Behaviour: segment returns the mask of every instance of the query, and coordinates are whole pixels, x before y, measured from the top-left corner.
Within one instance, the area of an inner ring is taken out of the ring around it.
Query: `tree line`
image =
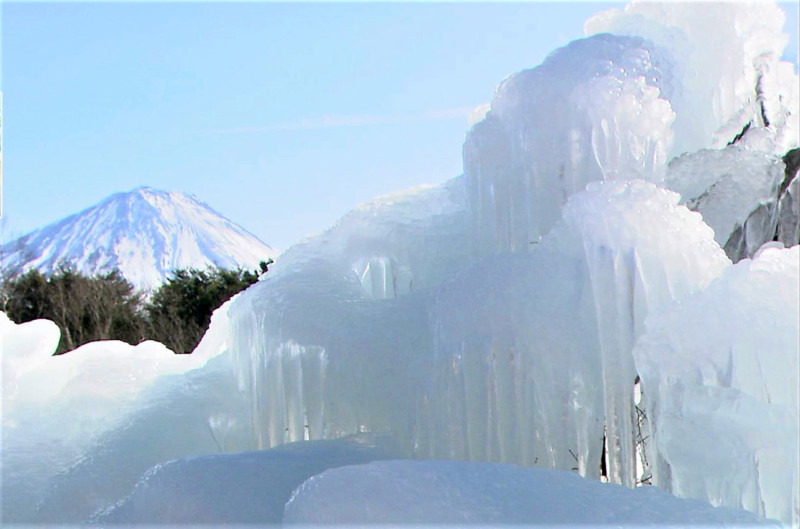
[[[189,268],[176,270],[148,299],[123,277],[119,271],[89,277],[65,266],[48,275],[34,270],[5,279],[0,286],[0,305],[9,318],[17,324],[42,318],[54,321],[61,330],[61,339],[56,354],[68,352],[88,342],[100,340],[119,340],[135,345],[145,340],[157,340],[177,353],[190,353],[196,347],[209,325],[212,312],[234,295],[257,281],[260,273],[266,272],[271,260],[260,264],[261,271],[233,270],[214,268],[203,270]]]

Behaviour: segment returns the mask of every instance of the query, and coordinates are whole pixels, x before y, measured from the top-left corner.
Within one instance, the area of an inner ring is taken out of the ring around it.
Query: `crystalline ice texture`
[[[789,38],[781,32],[785,15],[774,2],[703,3],[666,2],[662,3],[633,1],[625,7],[624,12],[615,9],[595,15],[585,25],[586,34],[608,32],[620,35],[638,35],[649,39],[670,58],[675,82],[663,95],[669,100],[676,115],[674,123],[675,140],[669,152],[670,157],[704,148],[722,148],[749,124],[757,134],[747,140],[752,147],[781,154],[798,145],[800,129],[800,85],[792,64],[779,60]]]
[[[647,330],[633,353],[649,398],[648,413],[654,432],[656,463],[653,468],[655,484],[680,496],[702,498],[713,504],[745,509],[795,525],[798,521],[798,388],[800,345],[798,327],[800,320],[800,246],[789,249],[766,247],[752,260],[744,260],[728,270],[706,289],[648,320]]]
[[[637,37],[622,37],[605,34],[574,42],[554,52],[538,67],[512,75],[498,87],[487,116],[469,131],[463,148],[464,172],[467,183],[476,248],[482,254],[509,251],[523,254],[558,220],[561,208],[569,195],[584,189],[588,182],[605,179],[645,179],[659,183],[663,177],[673,134],[671,127],[674,114],[664,92],[673,83],[670,59],[649,42]]]
[[[729,257],[735,261],[752,256],[764,243],[773,240],[781,213],[779,202],[779,191],[784,178],[784,164],[778,156],[763,152],[753,151],[737,145],[732,145],[722,150],[704,150],[682,156],[670,162],[665,185],[681,193],[683,203],[692,209],[701,213],[705,222],[714,229],[717,242],[724,247]]]
[[[609,440],[609,468],[613,482],[635,484],[632,420],[634,371],[631,349],[649,309],[704,287],[729,263],[699,215],[677,205],[678,195],[641,181],[593,184],[567,202],[562,221],[530,254],[496,257],[462,265],[450,280],[389,299],[364,291],[360,275],[334,261],[312,259],[334,240],[347,238],[336,230],[296,251],[292,258],[305,265],[300,273],[287,268],[243,294],[231,308],[232,331],[231,348],[237,359],[240,385],[250,396],[259,446],[266,447],[294,440],[332,438],[368,430],[395,434],[410,456],[515,462],[579,470],[583,475],[598,476],[605,423]],[[429,200],[423,195],[402,206],[414,210],[413,202]],[[367,222],[358,224],[362,234],[371,230]],[[401,221],[395,230],[407,229]]]

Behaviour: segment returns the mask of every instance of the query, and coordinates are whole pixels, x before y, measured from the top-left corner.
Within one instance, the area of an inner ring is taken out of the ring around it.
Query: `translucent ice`
[[[744,260],[724,272],[721,278],[704,290],[648,320],[647,331],[635,348],[636,364],[649,397],[648,412],[653,428],[657,464],[652,468],[655,484],[678,495],[704,499],[714,504],[742,508],[797,525],[799,517],[798,458],[798,405],[800,338],[797,331],[800,320],[800,246],[789,249],[766,247],[752,260]]]
[[[237,358],[239,380],[252,404],[258,446],[267,447],[295,440],[332,438],[367,431],[395,434],[408,455],[513,462],[576,469],[584,475],[599,476],[604,424],[609,438],[608,461],[611,480],[632,486],[635,482],[632,387],[636,375],[630,351],[650,309],[707,285],[729,263],[699,215],[677,205],[678,195],[641,181],[621,182],[596,183],[568,200],[561,222],[528,255],[500,256],[471,264],[450,260],[450,280],[387,297],[364,288],[361,270],[347,265],[348,260],[315,260],[333,241],[342,240],[348,227],[342,225],[316,240],[309,240],[290,257],[304,266],[282,270],[243,294],[231,307],[231,350]],[[408,196],[391,207],[415,211],[431,199],[428,194]],[[381,255],[422,254],[413,244],[399,248],[385,239]],[[360,215],[359,237],[374,232],[384,221]],[[425,262],[409,263],[411,273]],[[288,252],[277,268],[291,262]],[[398,222],[396,233],[410,229]]]
[[[400,456],[518,463],[556,468],[598,478],[602,460],[610,482],[633,486],[652,471],[655,483],[673,492],[797,523],[797,472],[790,466],[797,448],[797,250],[769,250],[734,267],[719,245],[739,240],[738,260],[776,233],[781,242],[797,243],[798,179],[781,178],[777,157],[797,140],[797,76],[779,61],[781,16],[773,5],[645,4],[594,19],[587,27],[629,34],[597,35],[557,50],[540,67],[514,75],[501,84],[488,112],[478,111],[464,146],[464,175],[446,183],[380,198],[351,212],[329,231],[292,247],[261,281],[216,314],[208,334],[192,356],[176,357],[159,345],[92,344],[60,358],[47,357],[59,338],[53,326],[42,321],[17,327],[0,318],[3,335],[3,521],[81,522],[100,512],[123,519],[138,508],[158,510],[182,481],[223,474],[224,456],[165,465],[132,488],[144,471],[168,459],[274,447],[289,442],[378,434],[395,438]],[[470,499],[452,503],[467,512],[478,496],[500,507],[521,499],[480,488],[493,480],[526,481],[495,467],[466,477],[475,467],[433,466]],[[298,494],[295,513],[310,513],[300,505],[331,506],[310,481]],[[411,466],[391,469],[417,481]],[[367,490],[358,470],[347,478]],[[666,168],[669,156],[690,152]],[[646,423],[634,403],[648,412]]]
[[[662,180],[673,135],[671,127],[674,114],[664,93],[673,83],[670,59],[650,43],[638,37],[622,37],[605,34],[574,42],[554,52],[538,67],[512,75],[498,87],[488,114],[469,131],[463,149],[464,169],[476,242],[476,253],[525,252],[558,220],[561,207],[569,195],[583,189],[588,182],[605,179],[645,179],[657,182]]]
[[[608,32],[620,35],[637,35],[647,38],[670,59],[674,78],[679,81],[671,85],[672,90],[664,93],[675,113],[674,129],[675,140],[668,155],[673,156],[707,147],[721,148],[734,139],[749,123],[758,138],[747,138],[753,147],[780,154],[797,145],[800,126],[797,109],[800,104],[800,85],[792,64],[779,60],[789,38],[781,32],[785,16],[775,2],[700,3],[635,1],[626,5],[624,11],[612,10],[594,16],[585,25],[586,35]]]

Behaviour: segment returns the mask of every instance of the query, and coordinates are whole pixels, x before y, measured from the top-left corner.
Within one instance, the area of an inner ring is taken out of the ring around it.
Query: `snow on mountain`
[[[278,252],[195,197],[178,192],[168,192],[144,187],[125,193],[118,193],[78,213],[23,236],[2,246],[2,271],[37,269],[48,274],[63,264],[73,265],[78,271],[91,275],[110,271],[116,267],[136,287],[143,290],[153,289],[163,282],[171,270],[190,267],[257,268],[259,261],[277,257]]]

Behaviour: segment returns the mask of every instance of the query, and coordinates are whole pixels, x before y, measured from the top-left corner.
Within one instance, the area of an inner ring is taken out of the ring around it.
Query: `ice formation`
[[[370,524],[376,526],[386,524],[479,524],[532,526],[532,519],[539,526],[600,526],[606,524],[631,528],[654,524],[675,527],[757,525],[765,524],[750,513],[710,507],[707,503],[676,498],[653,487],[631,489],[583,479],[567,471],[524,468],[510,465],[445,461],[381,461],[329,470],[308,480],[294,493],[285,510],[284,522],[292,524]]]
[[[445,183],[380,198],[351,212],[329,231],[291,247],[263,279],[216,314],[208,334],[191,357],[175,357],[158,345],[93,344],[58,358],[47,357],[58,336],[42,321],[17,326],[0,319],[3,336],[3,520],[59,522],[121,518],[141,520],[163,508],[153,490],[168,495],[203,469],[246,464],[246,455],[167,463],[136,481],[151,466],[173,459],[370,434],[394,438],[399,456],[513,463],[575,471],[584,477],[599,478],[602,463],[610,481],[631,487],[649,478],[670,492],[798,524],[798,473],[790,465],[797,444],[798,250],[769,249],[798,243],[798,181],[788,149],[797,145],[797,75],[780,62],[782,15],[774,5],[634,3],[624,12],[605,13],[587,23],[587,31],[608,31],[558,49],[539,67],[512,76],[500,85],[488,111],[477,113],[464,145],[464,174]],[[331,506],[312,487],[344,477],[366,488],[362,473],[375,471],[402,474],[418,480],[420,466],[377,464],[356,470],[339,470],[307,483],[291,503],[290,516],[307,516],[307,505]],[[528,482],[516,469],[486,466],[477,481],[461,479],[475,467],[430,463],[466,494],[492,493],[474,485],[491,477]],[[303,474],[285,467],[296,483]],[[707,31],[710,19],[721,33]]]
[[[671,127],[674,113],[664,95],[674,83],[670,61],[656,47],[639,37],[623,37],[604,34],[573,42],[554,52],[538,67],[512,75],[499,86],[486,117],[469,131],[464,146],[464,175],[468,189],[474,235],[478,251],[489,254],[507,251],[523,253],[558,221],[561,208],[568,196],[585,188],[588,182],[605,179],[646,179],[659,183],[663,178],[673,134]]]
[[[788,247],[800,243],[800,146],[788,151],[782,159],[786,167],[783,181],[779,189],[778,207],[779,211],[776,230],[774,239]]]
[[[447,281],[388,299],[363,286],[362,277],[349,262],[314,261],[316,245],[324,246],[342,237],[337,228],[321,240],[286,254],[273,275],[250,290],[230,307],[233,325],[232,352],[238,357],[239,379],[254,407],[254,425],[260,448],[295,440],[329,438],[368,430],[396,434],[408,456],[514,462],[577,469],[584,475],[599,476],[604,422],[609,436],[609,470],[615,482],[635,485],[631,389],[636,376],[630,351],[649,309],[708,285],[729,262],[699,215],[677,205],[678,195],[641,181],[596,183],[568,200],[561,223],[529,254],[466,263]],[[397,252],[424,255],[403,243],[397,248],[384,239],[383,251],[396,262],[396,270],[425,268],[425,260],[404,262]],[[399,209],[429,209],[430,196],[411,195],[393,205]],[[362,213],[360,227],[359,237],[370,237],[369,216]],[[410,228],[401,223],[394,226],[400,234]]]
[[[774,240],[781,212],[780,187],[784,180],[785,165],[779,156],[747,149],[736,144],[721,150],[703,150],[676,158],[670,162],[665,185],[681,193],[682,200],[692,209],[701,213],[705,222],[714,229],[716,241],[725,249],[728,256],[735,261],[752,256],[764,243]]]
[[[226,451],[246,450],[251,447],[250,421],[225,356],[218,356],[226,350],[227,304],[213,314],[211,328],[192,355],[175,355],[158,342],[145,342],[135,347],[121,342],[106,341],[87,344],[65,355],[51,357],[58,344],[58,330],[52,322],[42,320],[16,325],[1,312],[3,389],[2,402],[2,511],[4,522],[32,521],[62,523],[79,521],[125,494],[147,468],[166,459]]]
[[[540,67],[511,76],[499,87],[487,115],[469,132],[464,148],[464,176],[447,184],[454,208],[444,213],[434,191],[393,201],[378,217],[357,211],[348,221],[358,232],[344,224],[294,250],[275,274],[232,306],[232,346],[241,386],[249,393],[259,447],[295,440],[327,438],[363,431],[393,432],[412,456],[512,462],[576,470],[585,476],[598,476],[603,443],[609,480],[631,486],[645,477],[636,473],[636,427],[641,427],[632,398],[637,373],[631,352],[648,314],[704,288],[731,265],[701,217],[677,205],[680,197],[653,184],[671,185],[687,194],[682,199],[706,215],[724,245],[739,226],[753,235],[742,239],[748,256],[775,231],[782,184],[780,155],[797,141],[796,76],[777,60],[784,37],[772,38],[783,17],[774,7],[700,7],[698,19],[707,21],[721,10],[732,31],[724,61],[713,63],[720,49],[694,51],[711,37],[700,33],[691,7],[651,7],[636,4],[627,15],[604,15],[588,27],[614,26],[624,33],[629,21],[643,22],[647,38],[599,34],[554,52]],[[426,235],[401,241],[396,234],[419,231],[419,217],[394,216],[396,211],[434,212]],[[416,248],[446,232],[448,244],[436,254]],[[725,148],[691,155],[667,169],[667,157],[691,149]],[[378,247],[350,245],[351,237],[381,242]],[[696,174],[689,161],[713,168],[708,175]],[[754,508],[729,494],[721,503]],[[644,406],[657,406],[644,381]],[[757,219],[761,208],[772,208],[768,219]],[[465,189],[462,205],[456,189]],[[782,521],[795,515],[780,511]],[[738,169],[728,178],[726,166]],[[709,80],[700,74],[709,65]],[[457,229],[465,219],[466,234]]]
[[[595,15],[585,25],[586,35],[607,32],[619,35],[636,35],[648,39],[670,59],[674,81],[669,92],[664,94],[676,115],[674,124],[675,140],[669,153],[670,157],[705,148],[722,148],[746,127],[752,128],[743,141],[755,149],[781,154],[798,145],[800,134],[800,85],[793,64],[780,60],[788,38],[782,32],[785,15],[775,2],[698,3],[633,1],[622,11],[615,9]]]
[[[800,245],[786,250],[776,246],[762,249],[753,260],[745,260],[726,270],[711,286],[648,320],[647,331],[634,350],[637,368],[650,395],[648,411],[655,439],[653,475],[655,484],[680,496],[702,498],[716,505],[729,505],[786,521],[800,519],[800,494],[798,470],[798,430],[798,390],[800,339],[797,326],[800,319]]]
[[[110,507],[92,517],[91,522],[103,525],[116,524],[156,524],[160,525],[197,524],[278,524],[283,520],[284,506],[294,491],[307,479],[328,469],[395,457],[397,453],[393,440],[363,434],[343,439],[294,443],[268,450],[201,456],[170,461],[156,466],[146,472],[128,495]]]

